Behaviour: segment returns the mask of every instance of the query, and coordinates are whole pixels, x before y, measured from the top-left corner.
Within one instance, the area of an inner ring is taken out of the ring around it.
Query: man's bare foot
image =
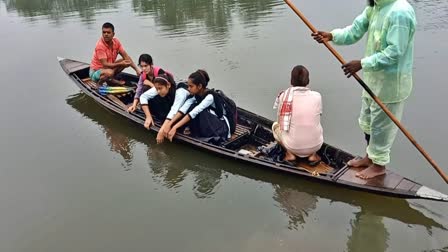
[[[376,164],[372,164],[367,168],[363,170],[360,172],[356,173],[356,176],[362,179],[366,179],[365,180],[373,178],[379,176],[384,175],[386,172],[385,166],[378,165]]]
[[[296,160],[296,156],[288,151],[287,150],[284,158],[285,161],[292,161]]]
[[[308,161],[309,165],[313,166],[317,166],[321,161],[321,157],[316,153],[312,154],[312,155],[308,157]]]
[[[352,167],[358,168],[359,167],[368,167],[373,164],[371,160],[367,157],[369,156],[365,156],[364,158],[360,159],[356,159],[356,158],[349,161],[348,162],[347,164]]]
[[[308,161],[311,162],[316,162],[321,161],[321,157],[316,153],[312,154],[312,155],[308,157]]]

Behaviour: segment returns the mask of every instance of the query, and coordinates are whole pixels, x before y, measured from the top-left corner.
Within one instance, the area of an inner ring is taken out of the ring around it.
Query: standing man
[[[115,76],[126,68],[130,66],[135,70],[137,75],[140,75],[141,71],[135,64],[124,49],[121,43],[115,36],[114,27],[111,23],[104,23],[102,27],[102,36],[96,45],[90,67],[89,75],[92,80],[100,85],[102,85],[105,81],[109,81],[114,84],[124,85],[124,82],[120,82],[114,79]],[[122,59],[116,60],[119,53],[122,57]]]
[[[364,34],[368,32],[367,45],[364,59],[354,60],[342,66],[344,72],[348,78],[363,68],[364,80],[369,87],[395,116],[399,121],[401,119],[406,98],[410,95],[412,88],[412,81],[414,38],[416,22],[414,8],[405,0],[369,0],[367,8],[354,21],[352,25],[342,29],[336,29],[329,33],[320,31],[312,35],[317,42],[331,41],[338,45],[348,45],[353,44],[360,40]],[[363,179],[368,179],[385,174],[385,167],[390,161],[390,151],[398,129],[392,121],[367,93],[363,90],[362,99],[362,106],[359,120],[359,124],[365,135],[368,144],[365,157],[359,160],[350,160],[347,164],[353,167],[367,167],[355,175]]]

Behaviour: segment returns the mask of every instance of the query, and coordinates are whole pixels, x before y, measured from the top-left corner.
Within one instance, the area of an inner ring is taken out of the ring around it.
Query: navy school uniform
[[[192,136],[200,139],[203,141],[210,142],[218,144],[230,138],[230,126],[228,120],[224,114],[220,119],[215,112],[217,104],[215,104],[215,100],[212,94],[205,94],[205,97],[193,96],[186,100],[184,104],[179,110],[181,113],[190,115],[191,120],[188,125]]]
[[[167,119],[171,120],[179,110],[185,102],[190,94],[185,88],[178,87],[175,93],[175,97],[174,98],[169,95],[162,97],[158,95],[157,91],[154,87],[143,93],[140,97],[140,105],[148,105],[151,113],[155,120],[159,121],[163,121]]]

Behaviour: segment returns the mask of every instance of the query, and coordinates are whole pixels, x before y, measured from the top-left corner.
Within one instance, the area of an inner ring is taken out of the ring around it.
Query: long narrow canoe
[[[274,161],[258,150],[263,147],[268,147],[275,144],[271,130],[272,121],[249,111],[239,108],[237,130],[230,140],[218,146],[198,140],[182,133],[178,133],[175,137],[176,140],[206,151],[260,167],[299,176],[319,182],[319,181],[350,188],[356,190],[402,198],[417,198],[448,202],[448,196],[388,170],[385,175],[368,180],[359,179],[355,175],[360,169],[347,166],[347,161],[355,157],[349,153],[325,143],[318,153],[322,158],[322,163],[314,168],[305,163],[301,162],[290,164]],[[68,76],[82,91],[106,108],[138,124],[143,125],[145,117],[142,111],[138,110],[134,113],[128,113],[127,108],[133,103],[133,91],[119,94],[101,94],[96,84],[89,79],[89,64],[70,59],[58,58],[61,66]],[[124,73],[120,75],[134,86],[138,79],[135,75]],[[151,126],[151,130],[157,132],[161,123],[156,121],[155,126]]]

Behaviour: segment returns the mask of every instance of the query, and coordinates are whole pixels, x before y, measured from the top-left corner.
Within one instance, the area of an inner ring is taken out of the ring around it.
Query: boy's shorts
[[[94,71],[96,70],[90,69],[89,72],[89,76],[92,81],[97,82],[100,80],[101,73],[101,69]]]

